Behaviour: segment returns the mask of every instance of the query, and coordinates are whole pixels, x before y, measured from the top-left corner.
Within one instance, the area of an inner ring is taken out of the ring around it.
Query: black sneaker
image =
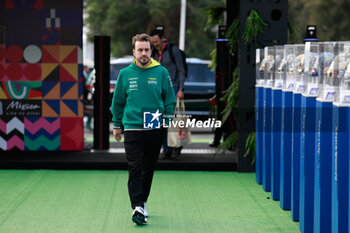
[[[136,223],[138,225],[142,225],[147,224],[147,218],[145,217],[143,208],[139,206],[136,206],[134,210],[133,209],[132,217],[132,221]]]
[[[209,147],[217,147],[221,144],[220,143],[212,142],[213,143],[209,144]]]
[[[183,147],[179,147],[177,148],[173,148],[171,156],[173,159],[178,158],[180,157],[181,153],[181,151]]]
[[[164,150],[162,153],[163,158],[166,159],[171,159],[172,151],[173,150]]]

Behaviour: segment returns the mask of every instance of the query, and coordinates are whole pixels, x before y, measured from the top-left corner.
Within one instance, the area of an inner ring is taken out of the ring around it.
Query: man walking
[[[184,97],[185,67],[183,63],[183,60],[181,52],[178,47],[165,41],[164,34],[164,28],[160,27],[161,28],[155,28],[151,33],[152,40],[152,44],[154,48],[151,56],[163,65],[167,69],[170,75],[173,85],[175,94],[177,99],[183,99]],[[167,159],[171,159],[171,155],[173,154],[177,157],[180,155],[182,147],[178,148],[172,148],[167,145],[167,139],[165,138],[163,145],[163,156]]]
[[[148,212],[145,207],[150,192],[155,166],[158,159],[162,142],[165,135],[165,131],[162,127],[162,114],[169,116],[173,114],[176,102],[172,84],[168,71],[155,60],[151,58],[151,39],[149,35],[145,34],[137,34],[132,39],[133,54],[135,59],[130,66],[121,70],[116,85],[111,107],[113,117],[112,119],[114,128],[113,131],[114,136],[117,141],[121,141],[121,125],[123,124],[125,132],[125,137],[124,142],[129,171],[128,189],[133,211],[132,216],[132,221],[139,225],[147,223]]]

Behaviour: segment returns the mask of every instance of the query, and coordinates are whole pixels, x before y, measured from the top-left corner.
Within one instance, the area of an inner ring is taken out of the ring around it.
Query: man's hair
[[[136,34],[132,39],[132,46],[133,50],[135,48],[135,44],[137,41],[144,42],[149,42],[151,46],[151,38],[148,34],[142,33],[144,34]]]
[[[161,38],[164,36],[164,28],[162,28],[158,27],[158,28],[153,29],[150,35],[151,36],[153,36],[158,35],[160,39]]]

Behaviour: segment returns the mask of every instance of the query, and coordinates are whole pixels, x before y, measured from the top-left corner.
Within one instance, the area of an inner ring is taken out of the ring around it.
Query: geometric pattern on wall
[[[23,117],[10,117],[12,118],[6,117],[1,117],[0,120],[0,149],[3,150],[24,150],[24,128]]]
[[[63,99],[78,99],[78,82],[61,82],[61,96],[59,96]]]
[[[3,81],[1,82],[0,83],[0,99],[41,99],[42,96],[41,89],[42,82],[38,82],[16,81]]]
[[[60,115],[60,100],[56,99],[51,99],[53,100],[48,99],[44,99],[43,101],[42,99],[42,116],[45,117],[59,117]]]
[[[25,117],[24,122],[25,129],[24,138],[25,150],[35,151],[38,150],[60,150],[60,118],[53,118],[31,117]]]
[[[41,81],[41,75],[42,69],[41,64],[13,63],[6,63],[4,64],[0,64],[1,68],[0,80],[3,81],[9,81],[7,80],[14,81]]]
[[[78,110],[78,106],[79,100],[60,100],[60,116],[63,117],[77,117],[79,113]]]
[[[51,45],[49,46],[42,46],[42,66],[43,72],[42,79],[45,81],[59,81],[78,82],[78,63],[77,65],[78,57],[78,46],[67,46]]]
[[[7,107],[11,105],[11,110],[0,114],[0,150],[83,150],[83,94],[84,82],[82,78],[82,6],[83,0],[5,0],[0,2],[0,104]],[[35,110],[28,110],[28,107],[35,107]]]
[[[83,150],[84,148],[83,135],[83,119],[82,117],[78,117],[68,118],[62,117],[60,118],[61,122],[60,124],[61,126],[61,141],[60,150]]]
[[[56,81],[44,81],[46,82],[42,82],[42,95],[43,99],[60,99],[60,82]]]
[[[23,1],[10,0],[6,0],[5,3],[5,8],[10,9],[20,8],[37,9],[41,9],[43,4],[42,5],[43,0],[39,0]]]
[[[31,64],[40,63],[42,54],[40,47],[34,44],[28,45],[23,48],[19,45],[12,44],[6,48],[6,53],[5,51],[6,57],[6,62],[9,63],[27,63]]]

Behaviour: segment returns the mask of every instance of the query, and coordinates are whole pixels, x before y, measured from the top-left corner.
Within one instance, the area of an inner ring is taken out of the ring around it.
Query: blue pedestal
[[[264,93],[264,88],[262,87],[256,87],[255,92],[255,117],[256,123],[255,127],[256,133],[256,163],[255,161],[256,167],[256,182],[259,184],[263,184],[262,179],[263,181],[262,174],[262,168],[263,162],[262,164],[263,144],[262,140],[263,132],[263,109],[264,99],[263,101]]]
[[[332,232],[348,232],[348,225],[349,199],[348,201],[349,189],[348,191],[349,185],[348,183],[349,179],[349,136],[349,107],[341,107],[333,106],[333,113],[332,156],[332,176],[331,187],[332,192],[331,195],[332,203],[331,201],[332,209],[332,221],[331,225],[332,229]]]
[[[281,145],[281,141],[282,119],[281,121],[282,114],[281,110],[282,102],[282,90],[272,90],[272,94],[271,123],[272,130],[271,141],[272,154],[271,161],[271,196],[273,200],[279,200],[280,196],[280,167]]]
[[[292,152],[292,104],[293,92],[284,92],[283,90],[282,95],[282,118],[281,116],[282,122],[281,140],[280,167],[280,205],[282,209],[287,210],[291,209],[291,170],[292,166],[291,162]]]
[[[300,148],[301,116],[301,94],[293,94],[292,99],[292,159],[291,164],[292,162],[291,181],[291,214],[293,221],[299,221],[299,213],[300,191]]]
[[[314,165],[315,173],[315,178],[314,182],[315,186],[314,193],[314,232],[322,232],[326,233],[331,232],[331,167],[332,155],[331,157],[332,149],[332,125],[333,119],[332,110],[333,106],[332,102],[322,102],[316,101],[316,124],[315,157]]]
[[[300,230],[304,233],[309,233],[313,232],[314,206],[314,172],[315,150],[315,132],[316,122],[315,124],[316,116],[316,97],[309,97],[301,96],[302,126],[301,140],[300,151],[300,198],[299,209],[300,207],[299,224]]]
[[[271,93],[271,88],[264,88],[263,93],[264,91],[264,105],[263,124],[264,122],[263,129],[263,173],[262,171],[263,177],[263,189],[268,192],[271,191],[271,108],[272,104]]]

